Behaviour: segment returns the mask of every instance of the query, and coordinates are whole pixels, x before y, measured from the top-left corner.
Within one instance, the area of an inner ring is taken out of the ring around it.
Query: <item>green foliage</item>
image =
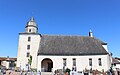
[[[71,70],[68,68],[67,67],[66,72],[70,73]]]
[[[68,72],[69,74],[71,70],[68,68],[67,68],[62,72],[67,73]]]
[[[31,69],[33,72],[37,72],[37,69],[35,68],[31,68]]]
[[[32,61],[32,56],[30,55],[28,61],[28,65],[29,63],[31,67]]]

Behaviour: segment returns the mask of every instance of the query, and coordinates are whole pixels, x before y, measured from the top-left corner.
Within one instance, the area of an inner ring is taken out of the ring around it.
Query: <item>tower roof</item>
[[[28,20],[26,27],[31,26],[37,27],[37,25],[35,21],[34,22],[34,17],[31,17],[29,22]]]
[[[34,21],[34,17],[31,17],[30,21]]]

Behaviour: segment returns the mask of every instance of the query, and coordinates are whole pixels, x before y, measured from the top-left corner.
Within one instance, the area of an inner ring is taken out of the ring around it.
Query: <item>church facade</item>
[[[32,61],[31,68],[33,68],[41,71],[42,72],[51,72],[59,69],[63,70],[67,68],[77,71],[82,71],[86,69],[90,70],[90,69],[94,70],[98,69],[96,70],[102,71],[102,70],[106,71],[110,68],[111,64],[111,57],[108,51],[107,47],[107,43],[104,42],[100,40],[93,36],[91,31],[89,32],[89,36],[83,36],[61,35],[46,35],[38,33],[38,28],[35,21],[34,20],[33,16],[27,23],[27,24],[25,28],[25,32],[21,33],[19,33],[18,53],[17,60],[17,67],[19,67],[22,69],[27,70],[28,68],[28,61],[30,54],[32,57]]]

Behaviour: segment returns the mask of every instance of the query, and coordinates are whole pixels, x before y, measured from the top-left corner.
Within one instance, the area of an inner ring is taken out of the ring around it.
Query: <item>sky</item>
[[[108,48],[110,53],[111,52],[112,53],[114,57],[120,57],[120,0],[0,0],[0,46],[0,57],[8,57],[6,56],[13,57],[17,57],[18,44],[19,34],[21,32],[25,32],[25,27],[27,22],[29,21],[31,16],[34,16],[36,22],[39,30],[38,32],[42,34],[56,34],[69,35],[73,35],[88,36],[88,33],[90,29],[92,30],[93,34],[93,36],[107,43],[108,43]]]

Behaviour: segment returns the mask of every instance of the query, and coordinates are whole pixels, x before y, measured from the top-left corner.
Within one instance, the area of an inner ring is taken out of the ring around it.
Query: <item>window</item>
[[[27,49],[29,50],[30,49],[30,45],[27,45]]]
[[[92,66],[92,58],[89,58],[89,66]]]
[[[31,41],[31,37],[28,37],[28,41],[30,42]]]
[[[29,29],[29,32],[31,32],[31,29]]]
[[[63,70],[65,70],[66,62],[66,58],[63,58]]]
[[[77,59],[73,58],[73,66],[76,66],[76,60]]]
[[[63,58],[63,66],[66,66],[66,58]]]
[[[29,51],[28,53],[27,51],[27,57],[31,56],[30,55]]]
[[[73,58],[73,64],[72,71],[76,71],[76,60],[77,59]]]
[[[102,66],[101,58],[99,58],[98,61],[99,66]]]

